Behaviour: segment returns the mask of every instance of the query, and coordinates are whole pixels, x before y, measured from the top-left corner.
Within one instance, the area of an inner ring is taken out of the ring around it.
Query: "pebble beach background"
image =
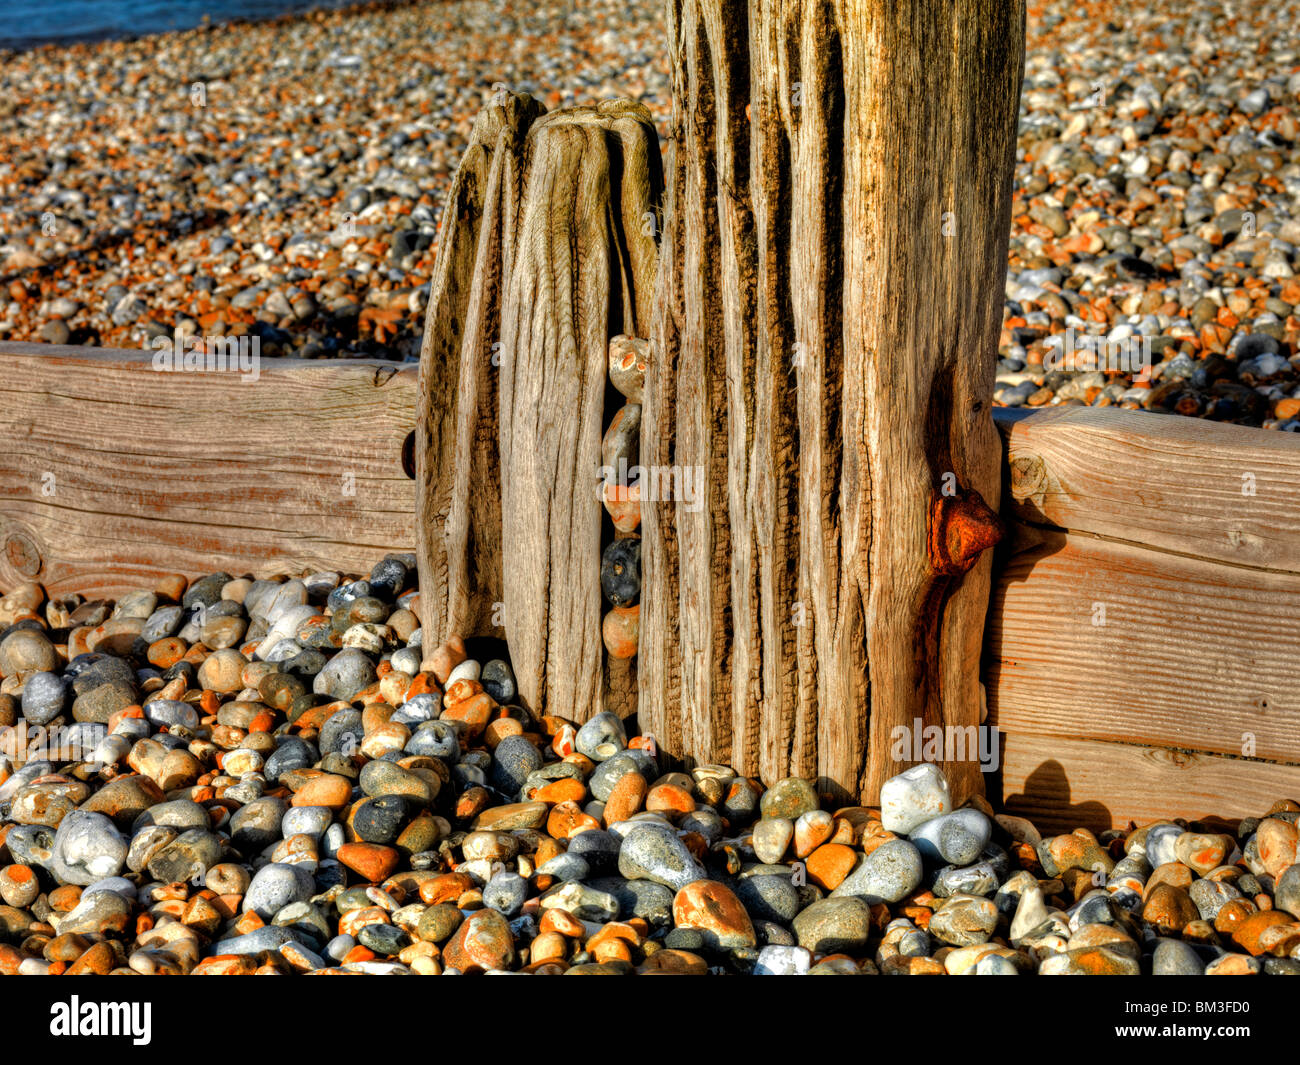
[[[135,348],[160,335],[257,335],[264,355],[416,359],[442,201],[477,110],[498,84],[535,93],[551,108],[623,93],[648,105],[664,138],[670,103],[658,0],[526,4],[463,2],[387,5],[0,55],[0,338]],[[1003,405],[1089,404],[1137,407],[1295,431],[1300,426],[1300,378],[1297,374],[1300,159],[1295,109],[1300,92],[1300,6],[1189,0],[1099,3],[1031,3],[1005,323],[999,351],[996,400]],[[1067,372],[1043,361],[1068,330],[1117,342],[1145,339],[1151,372]]]

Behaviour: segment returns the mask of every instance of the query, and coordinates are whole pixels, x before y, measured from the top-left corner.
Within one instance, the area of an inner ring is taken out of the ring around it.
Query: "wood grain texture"
[[[1300,576],[1234,567],[1076,534],[1039,531],[1037,545],[1010,558],[999,574],[989,613],[986,674],[990,722],[1008,731],[1061,736],[1081,736],[1300,763],[1300,694],[1296,688],[1296,663],[1300,658]]]
[[[1005,261],[1016,114],[1023,60],[1024,4],[963,0],[957,4],[669,0],[667,18],[674,95],[673,146],[643,429],[643,454],[703,474],[703,507],[655,507],[646,517],[640,717],[666,750],[728,763],[769,782],[791,773],[817,776],[821,790],[841,799],[874,798],[882,781],[907,766],[888,761],[889,731],[900,722],[971,724],[978,718],[977,662],[989,579],[987,559],[958,581],[941,580],[926,555],[927,514],[946,477],[992,501],[998,489],[998,447],[989,411]],[[962,796],[982,786],[976,765],[947,767]]]
[[[625,710],[632,672],[615,670],[619,678],[607,682],[603,665],[600,574],[603,510],[599,488],[600,448],[606,408],[609,339],[616,334],[642,335],[649,321],[655,256],[655,219],[662,188],[657,136],[645,107],[621,100],[551,113],[530,127],[514,248],[501,309],[500,415],[501,513],[504,621],[521,702],[535,710],[582,722],[603,709],[607,690]]]
[[[1158,819],[1262,816],[1278,798],[1300,799],[1300,765],[1285,765],[1085,739],[1012,733],[1005,737],[1001,774],[1006,811],[1029,818],[1043,833],[1058,833],[1084,826],[1094,831],[1126,826],[1130,820],[1142,825]]]
[[[386,553],[414,548],[414,484],[402,467],[403,444],[415,425],[416,369],[375,361],[322,362],[261,358],[255,382],[231,371],[161,372],[153,367],[153,353],[0,342],[0,591],[36,579],[52,593],[112,596],[148,584],[164,573],[298,573],[308,568],[364,573]]]
[[[1152,547],[1245,566],[1300,573],[1300,436],[1194,419],[1104,408],[1058,407],[1027,413],[998,410],[995,415],[1007,444],[1010,508],[1022,520],[1112,537]]]
[[[526,133],[545,108],[528,94],[501,93],[476,119],[468,145],[445,200],[438,250],[435,260],[421,356],[416,450],[416,495],[422,624],[437,644],[453,634],[499,634],[500,613],[493,605],[502,601],[502,563],[497,375],[502,297],[512,255]]]

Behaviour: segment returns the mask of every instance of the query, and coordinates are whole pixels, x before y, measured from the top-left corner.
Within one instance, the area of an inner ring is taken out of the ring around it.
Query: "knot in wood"
[[[928,554],[935,573],[951,576],[964,574],[974,566],[981,553],[1000,542],[1005,532],[1002,522],[977,491],[970,489],[960,489],[953,495],[934,494],[931,501],[928,531]]]

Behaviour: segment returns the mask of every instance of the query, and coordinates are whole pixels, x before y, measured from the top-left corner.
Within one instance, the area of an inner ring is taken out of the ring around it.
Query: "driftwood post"
[[[726,763],[769,782],[791,773],[818,777],[823,791],[842,800],[875,799],[882,781],[913,761],[892,755],[896,728],[979,724],[978,661],[997,517],[999,447],[989,412],[1004,279],[1024,30],[1024,0],[845,0],[779,5],[769,0],[669,0],[666,13],[674,97],[671,155],[652,305],[647,304],[653,241],[634,228],[637,212],[658,204],[658,156],[647,117],[623,105],[538,120],[533,102],[517,98],[481,124],[448,202],[426,329],[418,455],[420,561],[427,640],[484,633],[498,593],[522,697],[538,710],[584,719],[604,705],[612,682],[600,663],[599,514],[584,505],[600,450],[600,347],[617,331],[651,338],[640,438],[643,585],[636,667],[639,721],[669,755]],[[982,788],[974,757],[946,765],[958,799]],[[500,328],[500,377],[486,369]]]
[[[606,375],[610,336],[646,333],[652,304],[662,172],[658,140],[645,107],[619,99],[547,114],[531,96],[502,92],[480,115],[446,201],[422,351],[416,445],[417,516],[422,622],[430,649],[450,636],[506,636],[522,702],[535,710],[582,721],[606,707],[632,713],[636,703],[625,664],[606,662],[602,651],[600,569],[602,541],[612,538],[599,493],[602,434],[613,415]]]
[[[819,777],[822,789],[842,799],[875,799],[882,781],[912,763],[890,758],[895,726],[979,724],[978,663],[990,565],[979,553],[996,539],[999,449],[989,410],[1005,273],[1018,98],[1023,68],[1024,5],[1018,0],[865,0],[780,4],[766,0],[669,0],[668,15],[674,110],[651,364],[643,413],[642,462],[702,472],[703,503],[643,504],[645,582],[639,662],[640,722],[666,748],[773,780],[789,773]],[[959,796],[981,789],[979,766],[970,758],[945,767]]]

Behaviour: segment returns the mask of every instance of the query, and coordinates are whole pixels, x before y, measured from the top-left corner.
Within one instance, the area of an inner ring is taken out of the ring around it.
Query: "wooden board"
[[[1079,735],[1300,763],[1300,691],[1296,684],[1296,665],[1300,660],[1300,576],[1230,566],[1076,534],[1041,531],[1039,546],[1012,556],[1000,572],[989,608],[985,671],[990,719],[1005,730],[1072,737]]]
[[[1300,573],[1300,434],[1267,431],[1188,418],[1106,408],[1059,407],[1028,412],[997,408],[994,416],[1006,439],[1009,474],[1008,506],[1022,520],[1122,539],[1152,547],[1240,565]]]
[[[385,362],[260,359],[256,381],[231,371],[164,372],[153,369],[153,353],[0,342],[0,590],[37,579],[50,591],[113,596],[171,571],[196,576],[219,570],[263,575],[317,568],[361,573],[389,551],[414,549],[414,483],[403,464],[404,445],[415,424],[416,369]]]
[[[1159,817],[1262,814],[1278,797],[1300,795],[1300,712],[1294,665],[1300,658],[1300,440],[1290,434],[1114,409],[1064,407],[1037,411],[994,411],[1006,447],[1004,515],[1011,515],[1012,549],[1000,562],[990,603],[984,670],[990,721],[1006,734],[1002,796],[1008,808],[1032,818],[1042,829],[1101,828]]]
[[[1093,739],[1071,739],[1012,732],[1005,737],[1002,768],[1003,792],[1007,811],[1029,818],[1041,831],[1054,833],[1085,827],[1096,831],[1164,818],[1239,817],[1263,815],[1280,797],[1300,800],[1300,767],[1104,742]]]

